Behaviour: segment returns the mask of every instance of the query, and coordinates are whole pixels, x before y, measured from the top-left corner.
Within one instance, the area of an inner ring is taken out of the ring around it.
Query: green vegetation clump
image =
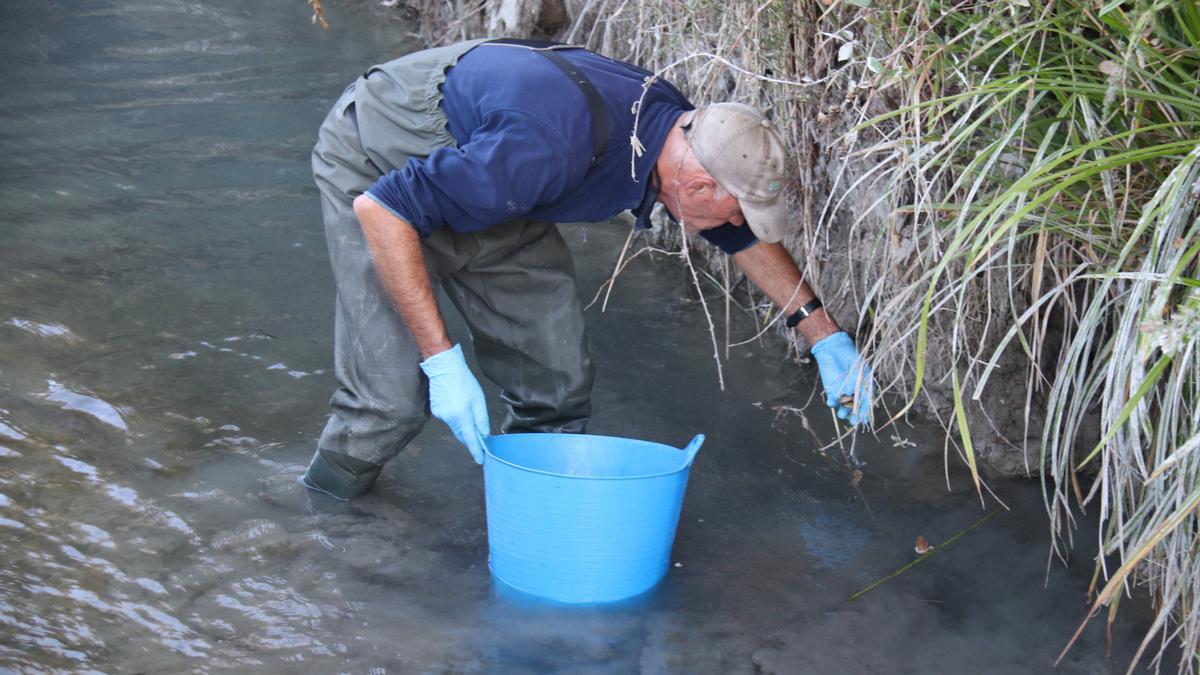
[[[1197,508],[1200,502],[1200,218],[1200,9],[1196,3],[1162,2],[985,3],[953,8],[931,3],[893,3],[881,30],[891,51],[879,58],[883,69],[899,79],[899,106],[856,127],[920,159],[889,158],[881,167],[889,208],[905,214],[925,255],[914,282],[885,300],[921,309],[899,327],[885,317],[882,292],[869,299],[880,314],[882,345],[908,331],[916,335],[910,402],[925,383],[939,313],[948,315],[954,329],[983,317],[993,325],[949,335],[949,369],[960,446],[974,470],[964,399],[980,397],[1007,353],[1025,355],[1026,418],[1040,422],[1040,467],[1055,544],[1061,552],[1069,545],[1073,509],[1097,508],[1102,528],[1093,614],[1107,604],[1113,616],[1124,589],[1143,583],[1160,610],[1137,658],[1159,638],[1185,647],[1184,671],[1194,672],[1200,639],[1200,557]]]

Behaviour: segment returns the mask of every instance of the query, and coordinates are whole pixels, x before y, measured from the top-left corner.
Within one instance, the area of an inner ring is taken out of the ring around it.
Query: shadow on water
[[[855,488],[840,462],[815,450],[833,437],[827,413],[810,407],[806,417],[776,411],[805,404],[815,374],[787,363],[773,338],[735,349],[726,364],[727,390],[719,392],[703,317],[675,263],[644,259],[622,276],[606,312],[588,311],[598,376],[592,432],[683,445],[697,431],[709,438],[693,470],[669,575],[654,595],[624,607],[569,610],[498,597],[489,580],[480,471],[440,424],[432,424],[384,474],[375,492],[348,505],[303,491],[296,483],[324,420],[330,391],[332,290],[307,154],[328,104],[365,65],[412,49],[406,26],[374,2],[327,3],[333,31],[312,28],[305,2],[74,1],[6,4],[0,11],[0,56],[6,65],[0,136],[0,281],[0,668],[20,670],[418,672],[1046,672],[1084,613],[1090,561],[1048,565],[1046,526],[1036,486],[1019,482],[994,486],[1013,508],[955,546],[853,603],[848,597],[911,560],[915,535],[942,542],[982,515],[964,476],[943,483],[939,435],[929,427],[905,428],[904,437],[858,440],[866,474]],[[1124,668],[1146,624],[1144,612],[1126,609],[1115,626],[1112,662],[1106,660],[1102,625],[1093,625],[1057,672],[1086,674]],[[625,234],[619,226],[563,227],[578,259],[582,295],[590,297],[609,272]],[[739,316],[733,334],[752,335],[752,321]]]

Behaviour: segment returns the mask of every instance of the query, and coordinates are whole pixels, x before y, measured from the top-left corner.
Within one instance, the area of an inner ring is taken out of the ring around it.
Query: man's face
[[[666,203],[668,210],[683,223],[686,230],[691,234],[718,227],[728,222],[736,226],[745,226],[745,219],[735,197],[709,179],[694,181],[686,186],[678,194],[677,204]]]

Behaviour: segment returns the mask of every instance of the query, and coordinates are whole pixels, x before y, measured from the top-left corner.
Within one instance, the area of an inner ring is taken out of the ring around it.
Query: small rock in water
[[[211,541],[212,548],[220,550],[246,554],[256,557],[265,552],[289,548],[292,544],[289,534],[275,522],[265,519],[252,519],[243,522],[237,526],[221,532],[214,536]]]
[[[259,496],[266,502],[283,505],[294,504],[305,494],[305,489],[300,480],[302,469],[297,466],[294,470],[290,469],[273,472],[259,480],[260,487]]]

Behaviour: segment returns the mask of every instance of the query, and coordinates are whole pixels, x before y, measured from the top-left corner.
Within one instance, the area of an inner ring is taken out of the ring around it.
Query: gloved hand
[[[429,379],[429,399],[432,414],[449,426],[456,438],[468,448],[477,464],[482,464],[484,455],[485,439],[490,429],[485,400],[482,389],[466,363],[460,345],[456,344],[453,348],[439,353],[421,362],[420,366]]]
[[[848,419],[854,425],[865,423],[869,420],[874,390],[873,371],[859,353],[848,334],[843,331],[830,335],[816,343],[811,350],[817,361],[827,404],[835,410],[839,419]],[[848,401],[843,397],[851,397],[853,401]]]

